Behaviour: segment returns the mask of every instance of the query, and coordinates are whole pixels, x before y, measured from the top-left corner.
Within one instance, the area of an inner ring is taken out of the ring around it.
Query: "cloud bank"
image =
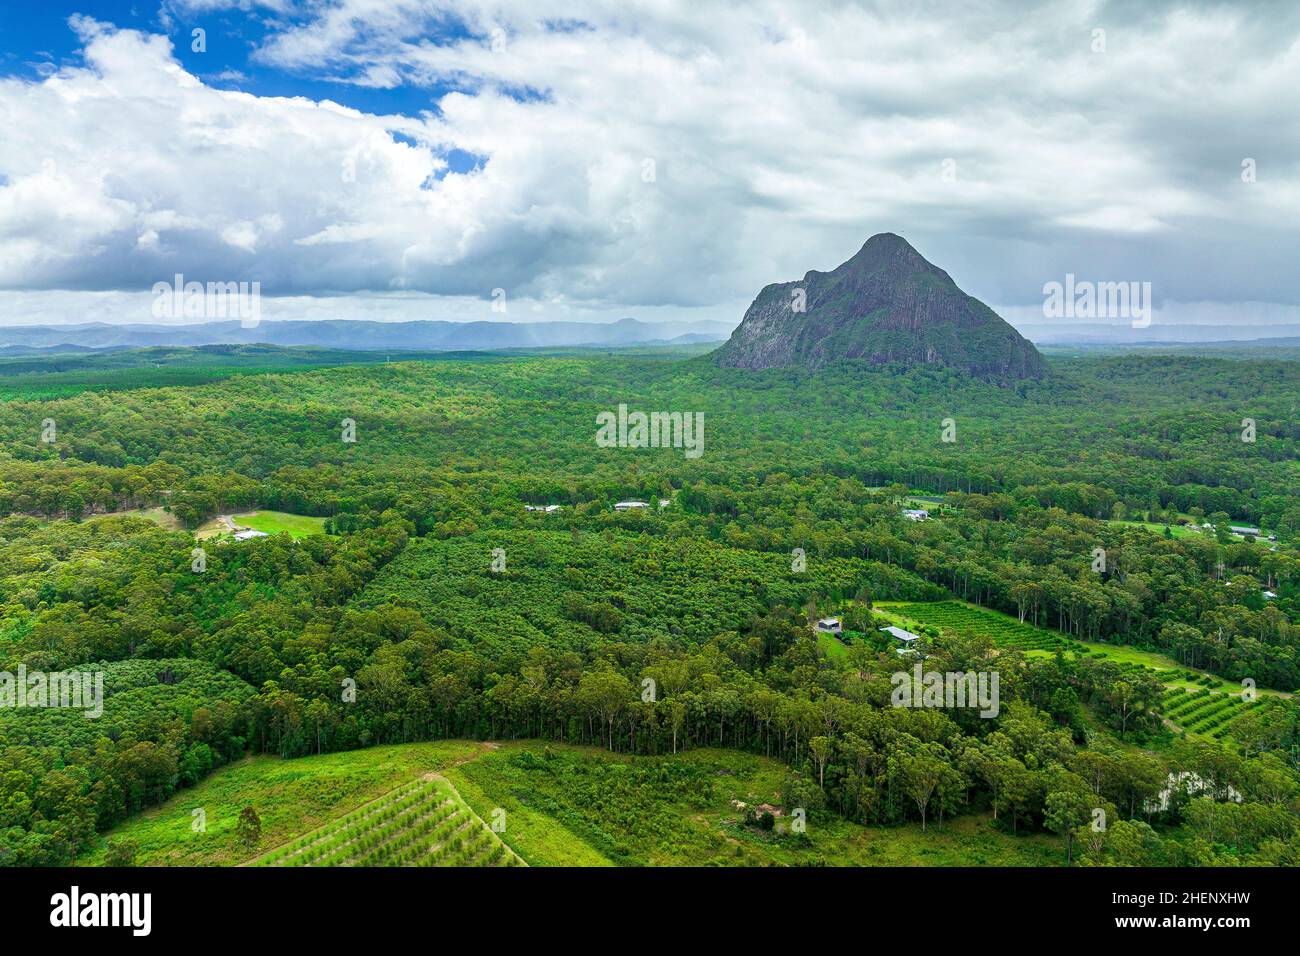
[[[762,285],[837,265],[877,231],[898,231],[974,295],[1018,314],[1042,301],[1042,285],[1071,273],[1089,279],[1151,281],[1157,301],[1209,303],[1228,325],[1299,304],[1300,127],[1292,119],[1300,75],[1300,13],[1285,6],[1053,3],[1044,6],[737,2],[440,2],[349,0],[307,5],[169,2],[163,23],[187,24],[235,6],[271,25],[251,57],[260,67],[348,86],[427,89],[427,111],[381,116],[306,97],[271,97],[212,87],[182,67],[169,37],[72,16],[84,61],[37,78],[0,77],[0,290],[41,294],[42,314],[55,292],[140,292],[178,272],[203,281],[259,281],[268,296],[427,295],[432,319],[440,299],[489,303],[494,288],[548,317],[642,314],[647,309],[734,319]],[[4,322],[14,323],[28,294],[0,297]]]

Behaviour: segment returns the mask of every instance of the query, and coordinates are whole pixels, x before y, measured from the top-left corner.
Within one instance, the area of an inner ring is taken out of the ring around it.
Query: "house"
[[[842,634],[842,627],[840,619],[832,617],[818,620],[815,627],[816,631],[838,635]]]
[[[250,529],[246,529],[235,532],[233,536],[234,540],[239,541],[249,540],[249,539],[268,536],[266,532]]]
[[[1270,590],[1263,590],[1262,595],[1265,600],[1271,600],[1276,599],[1277,595],[1276,593]]]
[[[539,506],[531,505],[525,505],[526,510],[530,512],[534,512],[551,513],[560,510],[561,506],[557,504],[552,504],[550,505]]]
[[[616,511],[624,511],[649,507],[648,503],[641,501],[621,501],[614,505]]]
[[[904,509],[902,513],[907,519],[915,521],[921,521],[929,519],[930,515],[927,509]]]
[[[903,644],[895,649],[897,654],[904,655],[918,652],[915,645],[922,637],[897,626],[890,625],[879,629],[889,634]]]
[[[662,509],[668,507],[671,503],[671,499],[659,499],[659,508]]]

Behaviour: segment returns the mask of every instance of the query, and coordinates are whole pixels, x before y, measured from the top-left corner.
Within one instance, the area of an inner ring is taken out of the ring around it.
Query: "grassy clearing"
[[[298,538],[324,533],[325,518],[267,510],[232,516],[236,525],[271,534],[288,533],[291,537]]]
[[[1137,527],[1163,536],[1166,526],[1162,523],[1158,523],[1130,520],[1116,520],[1112,519],[1105,523],[1121,527]],[[1204,537],[1203,532],[1183,525],[1174,524],[1168,525],[1172,538],[1181,538]]]
[[[195,538],[199,540],[207,540],[230,534],[229,528],[223,520],[219,517],[215,517],[201,524],[194,532]]]
[[[946,601],[925,603],[883,602],[874,609],[882,619],[915,628],[918,622],[958,634],[987,637],[997,646],[1019,648],[1028,656],[1049,656],[1059,652],[1069,656],[1083,655],[1111,660],[1126,671],[1148,670],[1166,689],[1155,711],[1175,729],[1220,740],[1231,738],[1235,721],[1249,711],[1292,695],[1269,688],[1258,689],[1256,701],[1243,701],[1241,685],[1197,669],[1186,667],[1165,655],[1126,646],[1080,641],[1054,630],[1023,624],[1012,616],[964,602]]]
[[[989,637],[998,646],[1017,647],[1032,655],[1051,655],[1059,648],[1069,655],[1080,653],[1105,657],[1121,665],[1146,667],[1158,672],[1157,677],[1170,686],[1203,687],[1215,690],[1240,692],[1239,686],[1209,673],[1182,665],[1167,655],[1128,646],[1080,640],[1052,629],[1019,622],[1014,616],[966,602],[953,600],[938,602],[878,602],[874,609],[879,616],[899,625],[931,624],[961,634]],[[1260,694],[1278,694],[1274,690],[1261,689]]]
[[[204,540],[227,537],[232,534],[230,523],[238,530],[251,529],[271,535],[286,533],[295,539],[324,533],[325,518],[267,510],[262,510],[249,513],[229,516],[229,523],[225,516],[217,516],[200,525],[195,531],[195,537]]]
[[[842,641],[833,635],[825,632],[817,632],[817,638],[818,644],[825,652],[828,658],[834,659],[847,657],[848,649]]]
[[[492,744],[458,741],[383,747],[300,759],[250,758],[218,771],[194,788],[114,829],[81,859],[81,865],[102,865],[108,839],[136,841],[140,865],[495,865],[509,861],[495,835],[482,824],[504,812],[505,829],[498,837],[526,864],[546,866],[978,865],[1043,866],[1063,863],[1060,842],[1045,836],[1012,836],[999,830],[987,815],[970,815],[922,829],[917,825],[886,828],[864,827],[829,815],[810,818],[806,833],[765,831],[748,823],[733,802],[777,804],[788,768],[774,760],[734,751],[701,750],[657,757],[633,757],[533,741]],[[251,804],[262,818],[262,837],[256,848],[243,847],[235,834],[239,812]],[[206,813],[206,832],[191,830],[196,808]],[[447,823],[455,817],[475,823],[481,833]],[[448,833],[462,833],[460,843],[449,842]],[[366,834],[354,842],[359,823]]]
[[[1063,847],[1049,836],[1013,837],[996,828],[988,816],[974,815],[930,826],[923,834],[919,825],[885,828],[864,827],[832,816],[810,819],[806,833],[764,831],[746,823],[733,802],[780,804],[780,788],[788,770],[777,761],[738,752],[707,749],[660,757],[615,756],[599,749],[513,742],[447,772],[468,802],[482,813],[501,806],[507,813],[506,841],[532,865],[606,864],[671,866],[684,865],[976,865],[1043,866],[1063,863]]]
[[[482,744],[459,741],[390,746],[289,760],[263,756],[247,758],[218,771],[194,787],[183,791],[159,807],[139,815],[113,829],[78,861],[83,865],[102,865],[107,840],[132,839],[138,846],[138,865],[232,865],[291,839],[390,791],[395,785],[447,767],[480,751]],[[251,804],[261,817],[262,837],[257,848],[248,849],[237,840],[236,827],[240,811]],[[204,810],[206,832],[193,832],[194,810]]]

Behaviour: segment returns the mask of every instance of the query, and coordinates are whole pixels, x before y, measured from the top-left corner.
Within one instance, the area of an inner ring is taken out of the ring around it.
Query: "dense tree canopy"
[[[436,737],[542,737],[649,755],[714,744],[774,755],[791,765],[786,802],[876,825],[915,820],[930,827],[955,814],[987,809],[1010,831],[1059,833],[1064,861],[1092,863],[1296,862],[1298,717],[1287,697],[1217,739],[1176,733],[1159,717],[1160,683],[1147,671],[1081,652],[1037,653],[938,626],[927,632],[927,668],[999,672],[1003,708],[993,720],[969,711],[889,706],[898,657],[875,633],[872,602],[963,599],[1060,632],[1061,638],[1163,652],[1187,668],[1286,692],[1300,688],[1300,508],[1294,363],[1143,356],[1055,360],[1049,379],[1006,390],[943,372],[834,367],[815,374],[723,370],[668,355],[554,357],[364,365],[286,372],[287,358],[269,354],[270,374],[214,366],[183,385],[111,385],[111,368],[42,393],[41,377],[10,376],[0,427],[0,614],[0,657],[5,668],[104,670],[110,694],[102,719],[56,710],[0,710],[0,862],[64,863],[100,831],[249,750],[290,756]],[[205,543],[203,570],[195,571],[192,534],[119,512],[159,506],[191,530],[215,515],[259,507],[328,517],[325,535]],[[597,446],[595,415],[618,405],[705,413],[705,453]],[[832,655],[808,625],[834,612],[850,630]],[[913,495],[930,496],[933,521],[908,521],[900,512]],[[646,510],[614,511],[628,497],[650,502]]]

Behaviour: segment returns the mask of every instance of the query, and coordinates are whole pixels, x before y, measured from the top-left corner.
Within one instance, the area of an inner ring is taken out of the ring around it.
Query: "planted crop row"
[[[1231,734],[1233,724],[1242,716],[1258,708],[1270,706],[1274,701],[1268,698],[1247,701],[1236,695],[1211,691],[1201,688],[1190,690],[1180,687],[1167,689],[1162,696],[1160,711],[1162,715],[1172,721],[1188,733],[1209,735],[1221,739]]]
[[[895,608],[899,613],[922,623],[968,635],[987,636],[995,645],[1026,650],[1084,650],[1083,646],[1059,634],[997,614],[976,609],[954,601],[941,601],[905,604]]]
[[[295,840],[257,860],[253,865],[298,867],[373,866],[516,866],[522,862],[477,818],[445,781],[421,781],[398,788],[385,796]]]
[[[374,802],[330,823],[325,827],[305,835],[259,860],[257,865],[309,865],[359,838],[366,832],[383,825],[412,808],[436,797],[440,792],[439,785],[429,781],[421,781],[395,790]]]

